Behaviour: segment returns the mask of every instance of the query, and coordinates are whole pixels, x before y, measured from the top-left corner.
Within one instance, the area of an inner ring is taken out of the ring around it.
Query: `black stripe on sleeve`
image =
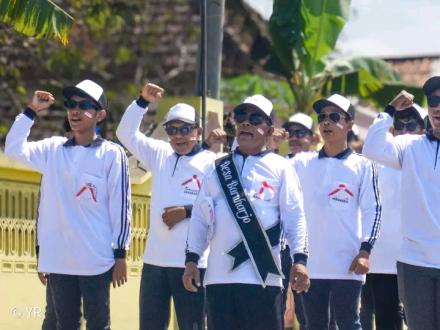
[[[381,205],[379,192],[378,185],[378,175],[376,165],[372,162],[371,161],[372,171],[372,176],[374,192],[376,204],[376,213],[374,222],[372,230],[369,241],[367,242],[373,246],[377,238],[378,233],[380,228],[381,216]]]
[[[124,152],[120,147],[121,159],[121,173],[122,171],[121,189],[122,193],[121,198],[121,229],[120,233],[118,237],[118,249],[125,249],[125,242],[127,238],[129,232],[128,227],[127,215],[129,210],[128,201],[128,173],[126,159]]]

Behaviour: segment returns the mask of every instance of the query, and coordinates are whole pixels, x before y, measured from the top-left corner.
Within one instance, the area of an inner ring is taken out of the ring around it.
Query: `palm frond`
[[[0,21],[10,25],[16,30],[28,36],[33,36],[37,38],[57,38],[63,45],[67,44],[70,30],[74,21],[73,17],[63,10],[50,0],[0,0]]]

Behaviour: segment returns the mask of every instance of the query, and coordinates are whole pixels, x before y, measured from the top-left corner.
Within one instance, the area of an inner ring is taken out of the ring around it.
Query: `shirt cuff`
[[[23,114],[29,118],[29,119],[34,120],[34,118],[35,118],[37,114],[34,110],[29,107],[26,107],[23,113]]]
[[[395,107],[391,105],[387,105],[384,110],[384,112],[388,113],[391,117],[393,117],[395,112],[396,112],[396,111]]]
[[[114,256],[115,260],[117,258],[126,258],[126,250],[124,249],[114,249]]]
[[[185,216],[186,218],[190,218],[191,217],[193,205],[186,205],[182,206],[184,207],[186,213]]]
[[[146,100],[141,96],[143,95],[140,95],[138,99],[136,101],[137,105],[142,108],[147,108],[150,102]]]
[[[201,146],[203,150],[208,150],[212,147],[210,145],[205,142],[207,141],[203,141],[202,146]]]
[[[362,242],[361,244],[360,251],[362,250],[368,252],[370,254],[373,247],[369,242]]]
[[[194,262],[194,263],[198,264],[200,257],[198,254],[191,252],[187,252],[186,255],[185,261],[185,265],[190,262]]]
[[[303,264],[305,267],[307,264],[308,256],[306,254],[300,253],[295,253],[293,256],[293,263],[296,264],[296,263]]]

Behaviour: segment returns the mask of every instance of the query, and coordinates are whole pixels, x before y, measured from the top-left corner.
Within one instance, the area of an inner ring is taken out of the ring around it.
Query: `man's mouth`
[[[253,137],[253,133],[245,131],[241,131],[239,134],[239,136],[248,137]]]

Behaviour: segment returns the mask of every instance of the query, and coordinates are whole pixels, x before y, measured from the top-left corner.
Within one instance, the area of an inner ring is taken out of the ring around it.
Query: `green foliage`
[[[331,54],[334,49],[340,33],[348,18],[350,6],[350,0],[275,0],[272,15],[269,22],[269,29],[272,39],[273,55],[266,64],[266,68],[273,73],[284,75],[294,96],[295,109],[311,113],[313,102],[322,97],[336,92],[349,96],[358,96],[372,102],[377,105],[384,106],[393,96],[390,92],[395,91],[397,86],[413,91],[417,95],[421,95],[421,89],[414,86],[407,85],[400,81],[397,75],[388,63],[380,59],[360,57],[356,58],[345,58]]]
[[[221,85],[221,92],[222,98],[228,101],[231,109],[242,102],[244,97],[256,94],[261,94],[269,98],[273,102],[275,111],[279,117],[287,119],[288,114],[292,111],[294,104],[294,100],[288,84],[284,81],[280,80],[268,79],[262,78],[261,76],[252,74],[246,74],[231,78],[222,80]]]
[[[33,36],[37,38],[57,38],[63,45],[67,45],[69,33],[73,23],[73,18],[65,11],[49,0],[1,0],[0,5],[0,21],[10,25],[16,30],[28,36]]]

